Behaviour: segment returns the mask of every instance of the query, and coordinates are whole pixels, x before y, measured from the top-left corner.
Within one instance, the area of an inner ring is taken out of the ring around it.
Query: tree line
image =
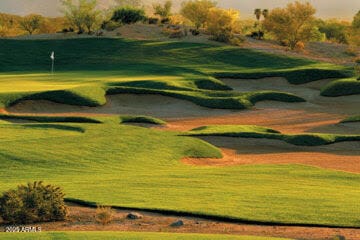
[[[171,24],[192,27],[191,31],[195,36],[201,31],[208,33],[215,41],[230,42],[239,41],[241,35],[249,34],[259,39],[265,38],[274,39],[291,49],[302,48],[308,41],[324,41],[324,40],[360,46],[360,10],[354,17],[352,22],[340,21],[335,19],[323,20],[315,17],[316,9],[308,2],[295,1],[282,8],[268,9],[262,9],[258,8],[254,10],[255,20],[250,23],[240,19],[240,11],[233,9],[225,9],[218,7],[217,2],[210,0],[188,0],[183,2],[178,13],[172,12],[173,3],[169,0],[153,4],[150,8],[143,4],[142,0],[116,0],[116,4],[109,9],[100,11],[97,0],[61,0],[63,17],[59,18],[47,18],[34,14],[23,17],[6,14],[0,14],[0,36],[11,36],[26,32],[30,35],[34,33],[50,33],[60,31],[73,31],[91,34],[100,29],[112,30],[124,24],[129,24],[141,21],[153,24]],[[175,28],[177,32],[180,28]]]

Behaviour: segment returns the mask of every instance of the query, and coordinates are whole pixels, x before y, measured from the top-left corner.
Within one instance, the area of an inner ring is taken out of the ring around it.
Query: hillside
[[[338,123],[351,115],[358,115],[359,94],[341,84],[345,81],[350,87],[358,84],[351,67],[308,59],[267,53],[233,46],[177,41],[125,39],[117,38],[82,38],[84,39],[1,40],[0,65],[0,129],[0,178],[8,180],[0,185],[1,192],[20,184],[39,179],[63,187],[67,200],[90,206],[100,204],[135,210],[190,216],[246,224],[307,227],[345,227],[350,236],[358,234],[358,229],[360,169],[358,162],[360,132],[358,122]],[[341,93],[339,97],[321,96],[322,90],[330,88],[336,93]],[[266,234],[275,237],[293,237],[289,232],[277,233],[276,229]],[[55,74],[50,73],[51,62],[49,55],[55,51]],[[80,222],[64,222],[74,227]],[[186,232],[186,226],[173,231]]]

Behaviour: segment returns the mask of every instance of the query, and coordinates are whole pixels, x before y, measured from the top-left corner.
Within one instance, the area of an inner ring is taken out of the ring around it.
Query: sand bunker
[[[243,92],[251,91],[270,90],[288,92],[304,98],[308,102],[302,103],[291,103],[293,104],[275,101],[263,101],[256,104],[256,107],[261,109],[266,108],[289,109],[301,109],[314,112],[326,113],[349,114],[354,114],[358,113],[360,104],[360,99],[359,95],[346,96],[340,97],[324,97],[320,96],[320,89],[328,83],[335,80],[333,79],[325,79],[299,85],[290,84],[285,78],[277,77],[271,77],[273,78],[251,79],[222,79],[223,82],[231,87],[235,90]]]
[[[188,101],[178,99],[159,95],[137,94],[121,94],[117,95],[111,95],[107,96],[107,104],[99,107],[90,107],[66,105],[42,100],[31,100],[23,101],[13,106],[6,109],[9,113],[51,114],[117,114],[140,115],[149,115],[155,117],[168,119],[179,118],[183,118],[220,115],[235,112],[237,110],[219,110],[202,107]]]
[[[294,146],[281,141],[264,139],[249,139],[241,138],[219,137],[200,137],[204,140],[212,144],[221,148],[224,156],[222,159],[206,158],[185,158],[181,161],[186,164],[204,166],[226,166],[252,164],[301,164],[319,167],[356,173],[360,173],[360,143],[356,142],[338,143],[324,146],[310,147]]]
[[[107,104],[100,107],[89,107],[73,106],[44,101],[24,101],[6,109],[10,113],[57,115],[80,115],[84,116],[93,115],[125,114],[130,115],[148,115],[164,119],[169,123],[166,127],[155,127],[164,130],[186,131],[203,125],[225,125],[234,124],[257,125],[273,128],[284,133],[294,133],[311,132],[345,134],[360,134],[360,123],[339,124],[339,121],[351,115],[359,114],[360,99],[359,95],[331,98],[319,96],[319,89],[330,80],[323,80],[301,85],[291,85],[283,78],[267,78],[258,80],[223,80],[238,91],[273,90],[291,92],[307,99],[307,103],[286,103],[270,101],[259,102],[253,110],[224,110],[204,108],[188,101],[157,95],[124,94],[107,96]],[[222,149],[225,157],[221,159],[197,159],[187,158],[182,161],[187,164],[219,166],[249,164],[303,164],[325,168],[360,173],[360,144],[356,142],[339,143],[320,147],[298,147],[279,141],[264,139],[253,139],[218,137],[204,137],[203,139]]]

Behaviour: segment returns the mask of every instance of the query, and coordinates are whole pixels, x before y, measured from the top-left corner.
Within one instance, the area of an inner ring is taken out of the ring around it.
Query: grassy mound
[[[119,117],[101,124],[73,123],[68,126],[84,128],[84,132],[62,130],[49,124],[38,127],[28,127],[35,124],[8,124],[0,125],[0,179],[8,179],[0,185],[0,192],[16,186],[21,182],[26,182],[38,179],[62,186],[67,197],[105,205],[128,207],[139,209],[150,209],[218,216],[239,221],[249,221],[294,224],[311,224],[335,226],[359,226],[358,217],[360,213],[357,205],[360,194],[358,190],[360,179],[358,175],[298,165],[258,165],[234,166],[221,168],[213,167],[195,167],[182,164],[179,160],[185,157],[201,157],[221,158],[221,152],[215,147],[199,139],[187,136],[179,136],[176,132],[162,131],[119,124]],[[281,135],[270,129],[247,126],[245,130],[249,132],[256,131],[260,134]]]
[[[216,125],[212,126],[205,126],[191,130],[186,134],[192,136],[225,136],[230,137],[253,138],[261,138],[270,139],[281,140],[293,145],[304,146],[318,146],[332,144],[340,142],[349,141],[360,141],[360,135],[347,135],[325,134],[316,134],[318,133],[304,134],[292,135],[282,134],[275,130],[261,127],[257,126],[241,125]]]
[[[343,79],[335,81],[332,82],[326,85],[321,91],[321,95],[323,96],[330,97],[334,97],[350,95],[360,94],[360,80],[358,80],[354,78],[350,78],[348,79]]]
[[[176,98],[189,101],[194,103],[200,106],[211,108],[220,109],[245,109],[249,108],[257,102],[267,100],[274,100],[286,102],[304,102],[304,99],[293,94],[273,91],[265,91],[244,93],[228,92],[217,92],[203,91],[182,91],[166,90],[152,89],[129,87],[115,87],[108,89],[108,94],[122,94],[126,93],[137,94],[157,94]]]
[[[215,73],[214,76],[221,78],[247,79],[257,79],[269,77],[283,77],[287,79],[289,83],[294,84],[303,84],[314,81],[323,79],[334,78],[343,78],[352,76],[351,71],[338,68],[339,69],[324,69],[314,68],[312,69],[304,69],[286,70],[262,72],[252,73],[254,72],[227,72]]]
[[[25,128],[40,129],[49,130],[53,129],[67,131],[73,131],[83,133],[85,132],[85,129],[79,126],[64,125],[56,124],[24,124],[23,127]]]
[[[101,121],[95,118],[86,117],[70,116],[45,116],[25,115],[5,114],[0,114],[0,119],[7,120],[24,120],[38,122],[50,123],[53,122],[74,123],[102,123]]]
[[[342,123],[347,123],[356,122],[360,122],[360,115],[356,116],[352,116],[345,119],[339,122]]]
[[[143,123],[159,125],[165,125],[166,123],[166,122],[160,119],[152,117],[146,116],[120,116],[120,123]]]
[[[248,236],[228,235],[214,234],[216,235],[206,234],[192,234],[170,233],[164,233],[132,232],[45,232],[47,233],[26,234],[0,233],[0,238],[11,240],[39,240],[37,239],[46,240],[58,239],[61,240],[65,239],[70,240],[95,240],[99,239],[108,240],[160,240],[162,239],[167,240],[185,240],[189,239],[196,240],[289,240],[291,239],[279,238],[268,237]]]

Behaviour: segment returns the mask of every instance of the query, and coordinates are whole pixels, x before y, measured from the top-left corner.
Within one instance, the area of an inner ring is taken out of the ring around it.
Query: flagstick
[[[52,59],[52,66],[51,70],[52,68],[51,73],[54,74],[54,59]]]

